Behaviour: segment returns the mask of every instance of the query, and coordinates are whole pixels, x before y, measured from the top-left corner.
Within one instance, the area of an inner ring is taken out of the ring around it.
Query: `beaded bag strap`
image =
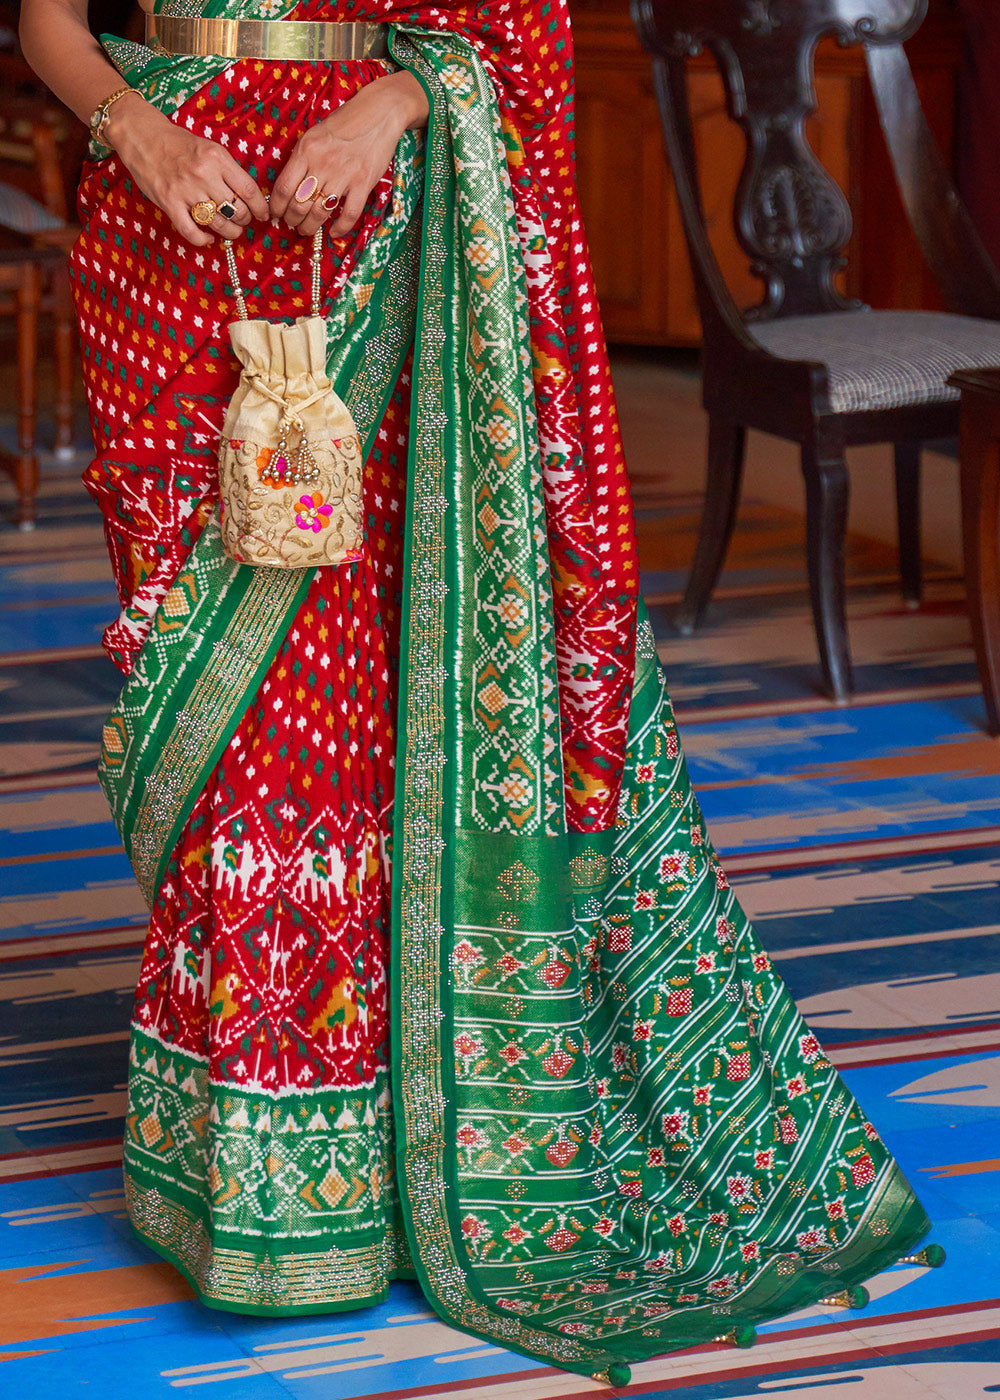
[[[322,225],[316,232],[313,238],[311,257],[311,314],[316,317],[320,316],[321,291],[321,264],[324,230]],[[238,317],[242,321],[249,320],[243,289],[241,285],[235,256],[233,240],[221,240],[236,304]]]

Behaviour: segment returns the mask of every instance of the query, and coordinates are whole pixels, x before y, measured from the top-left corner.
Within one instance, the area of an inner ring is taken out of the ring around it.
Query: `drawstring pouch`
[[[249,319],[231,242],[223,243],[239,319],[230,326],[230,341],[242,368],[239,383],[229,404],[220,441],[219,466],[222,540],[226,554],[239,563],[293,569],[337,564],[362,557],[362,458],[358,432],[351,413],[334,390],[327,373],[326,321],[320,316],[320,263],[323,229],[315,234],[312,253],[312,314],[289,324]]]

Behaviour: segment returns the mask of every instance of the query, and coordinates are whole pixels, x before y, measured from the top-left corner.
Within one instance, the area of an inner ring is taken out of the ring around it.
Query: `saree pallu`
[[[383,1296],[390,1278],[413,1272],[440,1316],[477,1336],[581,1373],[621,1376],[621,1364],[722,1336],[747,1341],[752,1325],[861,1282],[914,1247],[929,1223],[899,1169],[798,1014],[729,888],[692,792],[637,583],[634,534],[599,321],[573,198],[571,49],[564,7],[521,4],[301,7],[295,16],[393,19],[392,58],[423,82],[431,110],[425,144],[406,135],[354,238],[324,265],[331,375],[366,440],[364,559],[305,577],[230,564],[220,551],[211,471],[224,398],[236,377],[224,343],[225,299],[211,251],[185,249],[115,167],[93,174],[88,224],[75,261],[100,455],[89,474],[118,564],[124,611],[107,640],[130,676],[105,730],[101,775],[153,913],[133,1022],[126,1172],[133,1223],[216,1306],[275,1313],[332,1310]],[[301,127],[384,69],[171,59],[110,45],[122,72],[195,130],[218,134],[266,186]],[[252,229],[239,255],[257,275],[257,314],[292,316],[307,257],[292,241]]]

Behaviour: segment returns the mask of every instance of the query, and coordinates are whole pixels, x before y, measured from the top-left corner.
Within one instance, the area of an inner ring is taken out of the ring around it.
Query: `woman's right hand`
[[[183,239],[200,248],[209,245],[215,237],[236,238],[250,220],[267,223],[270,212],[258,186],[222,146],[176,125],[132,90],[115,101],[109,109],[103,137],[119,155],[141,191],[165,213]],[[87,25],[88,0],[21,0],[19,27],[24,55],[46,85],[86,124],[97,107],[122,88],[122,75],[111,64]],[[217,216],[208,228],[199,227],[190,216],[191,205],[204,201],[235,204],[234,218],[228,221]]]
[[[235,240],[252,220],[265,224],[270,218],[268,204],[256,183],[221,145],[174,124],[156,108],[130,93],[111,106],[104,139],[118,154],[144,195],[165,213],[179,234],[193,246],[209,246],[216,237]],[[231,220],[216,214],[210,226],[199,226],[191,216],[191,206],[206,200],[217,204],[232,203],[237,211]]]

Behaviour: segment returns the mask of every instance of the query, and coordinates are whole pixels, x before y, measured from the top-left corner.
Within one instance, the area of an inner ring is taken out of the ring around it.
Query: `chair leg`
[[[55,413],[55,451],[58,458],[73,457],[73,394],[75,378],[74,313],[68,267],[62,266],[55,271],[53,287],[55,356],[57,375],[57,393]]]
[[[675,625],[682,634],[688,635],[700,625],[723,564],[734,524],[743,476],[746,432],[743,426],[720,419],[709,417],[708,462],[706,491],[695,556],[682,604],[675,618]]]
[[[921,522],[920,484],[921,470],[921,447],[919,443],[904,442],[895,444],[894,450],[900,574],[902,595],[907,605],[912,608],[918,608],[922,595]]]
[[[968,603],[980,677],[986,706],[988,733],[1000,736],[1000,444],[995,437],[995,425],[987,412],[980,420],[976,402],[964,394],[961,433],[961,488],[964,568]]]
[[[15,463],[15,484],[19,499],[19,525],[22,530],[34,529],[35,503],[39,480],[35,436],[37,408],[37,389],[36,382],[38,318],[41,284],[40,268],[34,263],[24,265],[22,280],[17,292],[18,452]]]
[[[822,456],[812,444],[805,444],[802,451],[802,468],[805,480],[807,513],[807,551],[811,599],[824,682],[833,699],[841,700],[853,693],[854,686],[846,623],[844,551],[848,503],[848,476],[843,454]]]

